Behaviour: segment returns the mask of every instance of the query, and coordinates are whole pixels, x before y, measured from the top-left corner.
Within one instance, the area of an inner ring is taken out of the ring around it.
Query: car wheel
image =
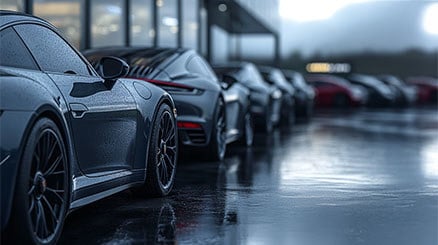
[[[36,122],[31,131],[27,140],[23,153],[19,170],[14,199],[13,210],[11,216],[11,233],[18,235],[12,238],[16,243],[23,244],[55,244],[59,238],[61,233],[69,203],[69,183],[68,160],[64,142],[60,131],[54,122],[47,118],[41,118]]]
[[[303,113],[304,115],[303,116],[304,120],[309,121],[311,118],[313,114],[313,104],[309,102],[308,101],[305,105],[304,113]]]
[[[252,118],[252,117],[249,111],[245,114],[244,121],[244,125],[243,134],[239,142],[242,145],[249,146],[247,147],[252,146],[254,137],[254,130]]]
[[[226,121],[225,106],[223,101],[219,100],[217,104],[215,118],[212,131],[210,143],[207,150],[209,159],[215,161],[222,161],[224,158],[226,150]]]
[[[272,106],[274,105],[269,104],[268,105],[265,110],[266,112],[265,117],[264,130],[267,134],[268,133],[272,132],[274,127],[274,123],[272,117],[273,117],[272,112],[273,114]]]
[[[289,105],[285,103],[285,104],[282,105],[281,113],[282,121],[284,126],[288,126],[294,124],[295,120],[295,107],[291,105]]]
[[[170,107],[166,104],[161,104],[153,125],[148,157],[146,177],[146,186],[144,187],[148,195],[155,196],[165,196],[171,192],[174,182],[177,163],[178,147],[176,121]]]

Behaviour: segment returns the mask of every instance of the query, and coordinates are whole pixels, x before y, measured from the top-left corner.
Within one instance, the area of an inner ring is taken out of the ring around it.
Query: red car
[[[438,105],[438,80],[437,78],[429,77],[410,77],[406,79],[406,83],[416,86],[417,90],[417,103],[420,104],[433,104]]]
[[[367,91],[363,88],[357,85],[353,85],[343,78],[332,75],[306,75],[306,81],[315,88],[316,96],[315,101],[317,107],[335,107],[342,108],[362,105],[366,102],[367,98]]]

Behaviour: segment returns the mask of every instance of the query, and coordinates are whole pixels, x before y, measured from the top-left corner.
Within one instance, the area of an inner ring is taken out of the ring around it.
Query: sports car
[[[383,82],[391,88],[395,93],[395,101],[394,105],[400,107],[407,106],[411,105],[415,103],[417,98],[417,90],[415,86],[407,84],[401,79],[396,76],[392,75],[381,75],[376,77]]]
[[[287,125],[295,123],[295,102],[294,97],[296,92],[294,88],[286,79],[283,73],[277,68],[265,66],[258,66],[259,69],[265,81],[281,90],[282,93],[280,109],[280,121],[283,125]]]
[[[245,131],[251,120],[246,120],[244,116],[248,114],[249,106],[249,92],[231,80],[220,81],[207,62],[194,50],[179,48],[118,47],[105,47],[87,50],[82,52],[96,68],[100,57],[109,55],[118,57],[126,61],[131,67],[127,77],[136,78],[159,86],[169,92],[175,101],[178,112],[177,122],[179,133],[179,142],[185,149],[182,153],[197,151],[211,160],[223,160],[226,149],[226,144],[245,137]],[[252,137],[248,137],[248,144],[252,144]]]
[[[129,67],[124,61],[111,57],[103,57],[100,61],[100,70],[96,72],[83,56],[66,41],[50,23],[32,16],[8,11],[0,11],[0,162],[1,184],[1,219],[2,241],[17,244],[55,244],[60,236],[66,215],[72,210],[133,186],[139,195],[164,196],[171,191],[175,178],[178,149],[177,138],[176,111],[172,97],[159,87],[133,79],[118,79],[126,74]]]
[[[362,86],[366,88],[368,92],[368,98],[366,106],[371,107],[386,107],[395,105],[396,95],[396,91],[375,77],[370,75],[358,74],[351,74],[347,78],[352,84]]]
[[[257,68],[254,64],[247,62],[233,62],[235,63],[215,64],[213,67],[218,76],[222,76],[226,75],[234,77],[238,82],[250,90],[250,99],[251,103],[250,110],[255,123],[255,126],[265,132],[271,132],[274,126],[280,117],[281,91],[274,86],[272,86],[265,82]]]
[[[313,111],[315,96],[315,92],[313,88],[308,84],[306,82],[302,74],[298,72],[291,70],[283,70],[283,73],[287,80],[292,84],[296,91],[295,96],[294,95],[296,109],[295,110],[297,117],[301,117],[305,119],[309,119],[312,115]]]
[[[316,105],[319,107],[329,107],[342,108],[353,107],[362,105],[366,103],[368,98],[368,94],[367,89],[360,85],[353,85],[347,80],[341,77],[333,75],[325,74],[313,74],[311,75],[307,75],[305,78],[308,83],[315,88],[316,94]]]
[[[417,104],[423,105],[424,104],[428,104],[437,106],[438,104],[438,79],[433,77],[422,76],[418,76],[416,77],[408,77],[406,80],[407,84],[415,86],[417,90]]]

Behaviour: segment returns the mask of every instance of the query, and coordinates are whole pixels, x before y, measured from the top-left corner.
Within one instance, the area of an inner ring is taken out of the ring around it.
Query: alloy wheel
[[[222,107],[220,110],[216,124],[216,136],[218,151],[220,160],[221,158],[222,160],[225,154],[226,146],[226,128],[225,113]]]
[[[245,116],[245,140],[246,146],[250,146],[253,144],[254,132],[252,118],[250,113],[247,113]]]
[[[28,213],[31,222],[32,230],[36,238],[42,242],[51,240],[61,227],[67,205],[67,186],[66,155],[58,135],[51,128],[46,128],[40,134],[37,141],[32,158],[30,173],[27,192],[28,198]]]
[[[171,185],[173,181],[173,176],[175,172],[177,157],[177,143],[175,131],[175,126],[172,119],[172,116],[169,111],[165,111],[162,117],[159,125],[159,129],[158,146],[159,146],[157,155],[158,161],[157,167],[159,179],[163,187],[166,189]]]

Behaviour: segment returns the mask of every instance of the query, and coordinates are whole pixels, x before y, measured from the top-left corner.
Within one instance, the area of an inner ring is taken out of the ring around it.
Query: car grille
[[[186,103],[178,101],[176,103],[177,111],[179,115],[196,116],[202,116],[202,112],[200,109],[193,105]]]
[[[189,141],[194,144],[205,144],[206,142],[206,135],[204,130],[200,129],[185,129],[183,130]]]

